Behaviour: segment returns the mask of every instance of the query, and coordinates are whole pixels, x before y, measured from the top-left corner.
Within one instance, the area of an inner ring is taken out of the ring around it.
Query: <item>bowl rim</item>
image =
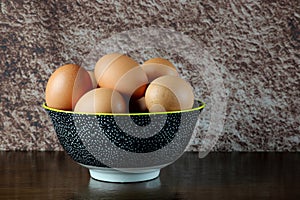
[[[97,113],[79,112],[72,111],[66,110],[64,110],[48,107],[45,101],[42,105],[42,107],[45,109],[51,111],[63,113],[78,114],[83,115],[104,116],[102,115],[111,116],[131,116],[150,115],[160,115],[171,114],[180,113],[191,112],[202,109],[207,106],[206,105],[205,103],[199,100],[194,100],[197,101],[200,105],[200,106],[190,109],[175,111],[158,112],[154,112],[132,113]]]

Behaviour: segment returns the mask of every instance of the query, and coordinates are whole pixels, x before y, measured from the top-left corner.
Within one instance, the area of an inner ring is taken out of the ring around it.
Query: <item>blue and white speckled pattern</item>
[[[106,167],[105,165],[100,162],[96,160],[94,156],[90,154],[83,144],[80,138],[76,132],[76,128],[74,123],[73,116],[71,113],[61,113],[63,112],[58,113],[53,111],[48,111],[48,113],[54,125],[54,128],[57,134],[57,136],[60,142],[65,150],[70,156],[74,161],[84,164],[93,166],[102,167]]]
[[[87,165],[102,167],[107,166],[117,168],[145,167],[163,165],[175,161],[184,151],[189,142],[199,115],[202,109],[188,112],[175,113],[128,116],[108,115],[94,115],[59,112],[48,110],[47,111],[52,121],[59,140],[66,152],[77,162]],[[125,131],[121,127],[127,127]],[[131,120],[135,117],[135,121]],[[138,121],[138,125],[134,123]],[[131,130],[128,134],[127,130]],[[144,119],[145,123],[142,122]]]

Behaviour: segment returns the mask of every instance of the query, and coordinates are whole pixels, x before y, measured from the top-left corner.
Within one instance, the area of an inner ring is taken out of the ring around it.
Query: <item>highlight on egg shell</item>
[[[77,103],[74,109],[75,112],[94,113],[123,113],[127,112],[127,106],[123,97],[120,93],[109,88],[97,88],[88,92],[81,97]]]
[[[151,82],[148,87],[145,94],[145,99],[146,105],[150,113],[151,112],[156,112],[175,111],[191,109],[193,107],[194,99],[193,89],[189,83],[179,77],[175,76],[166,75],[158,78]]]
[[[66,110],[72,110],[76,104],[80,97],[93,88],[91,79],[88,72],[83,68],[78,65],[74,64],[67,64],[58,68],[50,77],[47,83],[45,94],[45,98],[47,106],[57,109]]]

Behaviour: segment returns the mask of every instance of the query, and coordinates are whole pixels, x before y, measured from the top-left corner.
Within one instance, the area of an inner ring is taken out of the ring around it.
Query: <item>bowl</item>
[[[160,169],[176,161],[184,152],[192,137],[194,128],[197,122],[199,115],[206,105],[200,101],[196,100],[192,109],[180,111],[149,113],[122,113],[118,114],[112,113],[98,113],[94,114],[60,110],[51,108],[44,103],[43,107],[47,112],[51,119],[59,141],[66,152],[75,162],[89,169],[91,177],[97,180],[111,182],[120,182],[120,183],[144,181],[153,179],[159,176]]]

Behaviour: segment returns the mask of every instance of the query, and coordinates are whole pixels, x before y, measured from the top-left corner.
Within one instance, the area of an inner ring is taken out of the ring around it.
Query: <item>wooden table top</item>
[[[0,199],[116,199],[300,199],[300,153],[210,153],[204,159],[199,159],[197,153],[186,153],[173,164],[161,170],[160,177],[150,181],[145,182],[124,184],[100,182],[90,178],[88,170],[82,167],[69,158],[64,152],[0,152]]]

